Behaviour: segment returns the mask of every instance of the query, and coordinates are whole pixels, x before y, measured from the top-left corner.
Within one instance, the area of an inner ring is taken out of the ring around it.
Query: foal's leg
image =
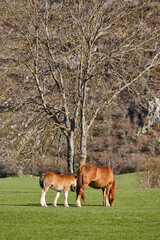
[[[89,184],[84,184],[84,186],[83,184],[81,188],[77,190],[77,194],[76,203],[75,203],[77,207],[81,207],[81,199],[82,195],[87,187],[88,185]]]
[[[55,207],[57,207],[57,201],[60,195],[60,193],[61,192],[57,191],[56,196],[52,205]]]
[[[68,200],[68,190],[66,191],[64,191],[64,205],[65,207],[69,207],[67,200]]]
[[[45,199],[45,196],[47,191],[49,187],[44,187],[46,188],[42,189],[41,193],[40,202],[40,206],[48,207],[47,206]]]

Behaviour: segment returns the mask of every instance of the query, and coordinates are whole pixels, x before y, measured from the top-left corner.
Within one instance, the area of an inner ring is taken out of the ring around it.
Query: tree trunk
[[[67,160],[68,168],[68,172],[73,173],[74,173],[74,160],[75,156],[74,143],[74,131],[71,131],[68,137],[67,138]],[[71,189],[74,193],[75,189],[71,184],[70,190]]]
[[[73,133],[72,131],[69,137],[67,137],[67,160],[68,168],[68,172],[73,173],[74,173],[74,160],[75,156],[74,145]]]
[[[70,126],[70,131],[68,135],[66,136],[67,140],[67,158],[68,168],[68,172],[73,173],[74,173],[74,161],[75,155],[74,140],[74,135],[75,123],[75,119],[71,119]]]
[[[81,123],[80,121],[81,125],[81,131],[80,148],[80,165],[82,165],[86,164],[87,152],[87,143],[88,129],[86,121],[85,111],[86,109],[86,91],[87,83],[88,82],[84,81],[84,85],[81,90],[82,90],[81,97]]]
[[[84,105],[82,105],[81,114],[81,132],[80,147],[80,165],[82,165],[86,164],[87,152],[87,143],[88,131],[88,127],[86,125],[85,113],[85,109]]]
[[[83,134],[82,132],[81,139],[81,149],[80,147],[81,156],[80,165],[82,165],[86,164],[87,152],[87,139],[88,133],[87,135],[86,130]]]

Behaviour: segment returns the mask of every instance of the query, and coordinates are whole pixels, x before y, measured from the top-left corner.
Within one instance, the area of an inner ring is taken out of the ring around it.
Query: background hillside
[[[82,117],[82,100],[75,105],[83,91],[77,87],[84,85],[86,94],[84,114],[87,124],[93,114],[95,121],[89,130],[87,142],[87,163],[100,165],[109,164],[115,173],[134,172],[146,169],[148,162],[152,163],[155,159],[160,162],[160,77],[159,56],[160,43],[159,38],[160,32],[159,17],[160,1],[149,1],[102,1],[82,3],[82,1],[42,1],[40,5],[36,5],[36,1],[2,1],[0,12],[1,16],[0,24],[1,38],[0,43],[1,47],[0,56],[1,71],[0,80],[0,177],[4,177],[23,173],[38,175],[44,171],[68,171],[68,147],[64,133],[67,132],[64,100],[68,103],[71,124],[72,126],[74,116],[73,112],[81,105],[74,134],[74,169],[78,168],[82,153],[80,138],[82,131],[81,121]],[[121,91],[123,87],[134,82],[136,78],[140,80]],[[102,104],[101,110],[97,111],[100,104]],[[61,75],[64,80],[62,88]],[[106,106],[101,102],[106,101]],[[37,12],[33,9],[37,6]],[[33,8],[29,7],[32,2]],[[64,99],[64,90],[66,94]]]

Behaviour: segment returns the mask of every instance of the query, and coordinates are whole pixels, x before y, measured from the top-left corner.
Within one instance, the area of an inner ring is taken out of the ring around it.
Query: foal
[[[57,191],[56,196],[53,203],[53,206],[57,207],[57,201],[60,195],[61,191],[64,191],[64,205],[65,207],[69,207],[68,202],[68,191],[71,185],[74,187],[76,187],[77,183],[77,175],[75,174],[63,173],[65,174],[58,174],[51,172],[46,172],[41,174],[39,182],[42,189],[40,201],[40,205],[43,206],[47,207],[47,205],[45,199],[46,192],[47,192],[49,188],[51,188]]]

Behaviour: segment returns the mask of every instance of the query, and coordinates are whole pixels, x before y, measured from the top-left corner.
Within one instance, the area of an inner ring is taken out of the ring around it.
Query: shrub
[[[20,170],[20,168],[15,161],[11,160],[7,160],[9,161],[0,161],[0,178],[10,177],[17,176]]]
[[[159,188],[160,186],[160,158],[155,158],[157,159],[151,159],[147,161],[146,162],[144,167],[144,171],[142,175],[142,180],[144,187],[149,188]]]

